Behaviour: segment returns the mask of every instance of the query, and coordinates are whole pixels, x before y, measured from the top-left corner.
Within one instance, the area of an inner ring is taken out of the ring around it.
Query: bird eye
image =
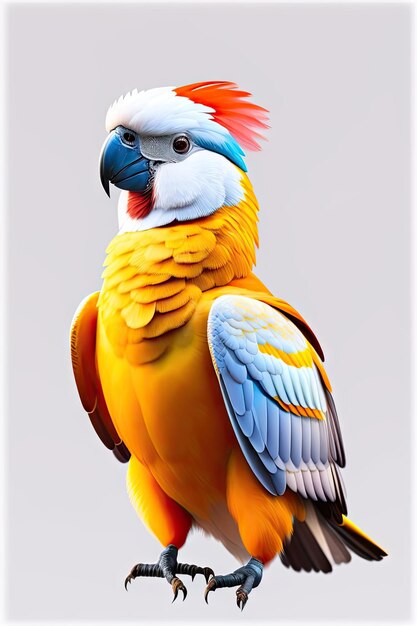
[[[190,148],[191,143],[187,136],[183,135],[180,135],[175,138],[173,142],[173,148],[176,153],[180,154],[184,154],[188,152]]]
[[[135,135],[132,133],[128,131],[124,131],[126,132],[123,132],[122,137],[124,142],[130,145],[132,145],[135,143],[136,139]]]

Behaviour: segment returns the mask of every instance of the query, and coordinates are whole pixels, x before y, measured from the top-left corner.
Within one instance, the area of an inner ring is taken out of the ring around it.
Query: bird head
[[[261,149],[257,140],[263,138],[259,130],[267,127],[267,111],[245,99],[252,94],[240,90],[234,83],[217,81],[198,83],[181,87],[164,87],[139,92],[135,90],[119,98],[107,111],[106,128],[109,133],[102,148],[100,163],[100,173],[103,186],[109,196],[109,182],[123,190],[119,202],[119,224],[122,231],[137,231],[208,216],[223,206],[235,206],[243,199],[244,190],[241,182],[246,170],[243,148],[254,150]]]

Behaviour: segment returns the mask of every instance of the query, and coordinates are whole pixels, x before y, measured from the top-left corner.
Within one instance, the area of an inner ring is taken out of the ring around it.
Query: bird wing
[[[213,363],[218,376],[223,397],[235,434],[248,463],[259,481],[271,494],[282,495],[287,488],[315,501],[334,503],[338,513],[345,513],[346,507],[343,483],[338,469],[346,464],[339,423],[328,380],[321,361],[313,347],[293,322],[281,312],[266,303],[242,295],[224,295],[215,300],[211,308],[208,321],[208,340]]]
[[[127,462],[131,456],[129,451],[117,433],[108,410],[104,397],[100,380],[97,370],[95,352],[96,347],[97,303],[99,292],[95,292],[83,300],[79,306],[72,321],[70,338],[72,363],[75,379],[82,404],[87,413],[96,432],[106,447],[112,450],[118,460],[122,462]]]

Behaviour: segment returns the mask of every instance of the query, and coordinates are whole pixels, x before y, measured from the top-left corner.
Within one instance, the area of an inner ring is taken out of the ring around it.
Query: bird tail
[[[326,519],[312,503],[307,503],[306,508],[306,517],[304,521],[294,520],[293,532],[284,542],[283,550],[280,555],[281,560],[283,564],[296,570],[331,572],[333,564],[348,563],[351,559],[351,551],[365,559],[380,561],[387,553],[345,516],[341,515],[341,520]]]
[[[363,531],[344,515],[342,515],[343,521],[339,524],[333,521],[330,522],[331,526],[349,549],[362,558],[372,561],[379,561],[388,554],[367,535]]]

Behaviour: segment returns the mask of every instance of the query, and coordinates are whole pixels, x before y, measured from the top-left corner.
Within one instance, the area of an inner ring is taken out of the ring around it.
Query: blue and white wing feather
[[[317,365],[318,356],[297,327],[281,313],[267,304],[243,296],[227,295],[214,300],[208,322],[208,340],[212,357],[229,417],[240,446],[253,472],[262,484],[271,494],[282,495],[287,488],[315,501],[336,502],[340,511],[345,512],[344,486],[338,469],[346,463],[337,415],[330,391],[326,388]]]

